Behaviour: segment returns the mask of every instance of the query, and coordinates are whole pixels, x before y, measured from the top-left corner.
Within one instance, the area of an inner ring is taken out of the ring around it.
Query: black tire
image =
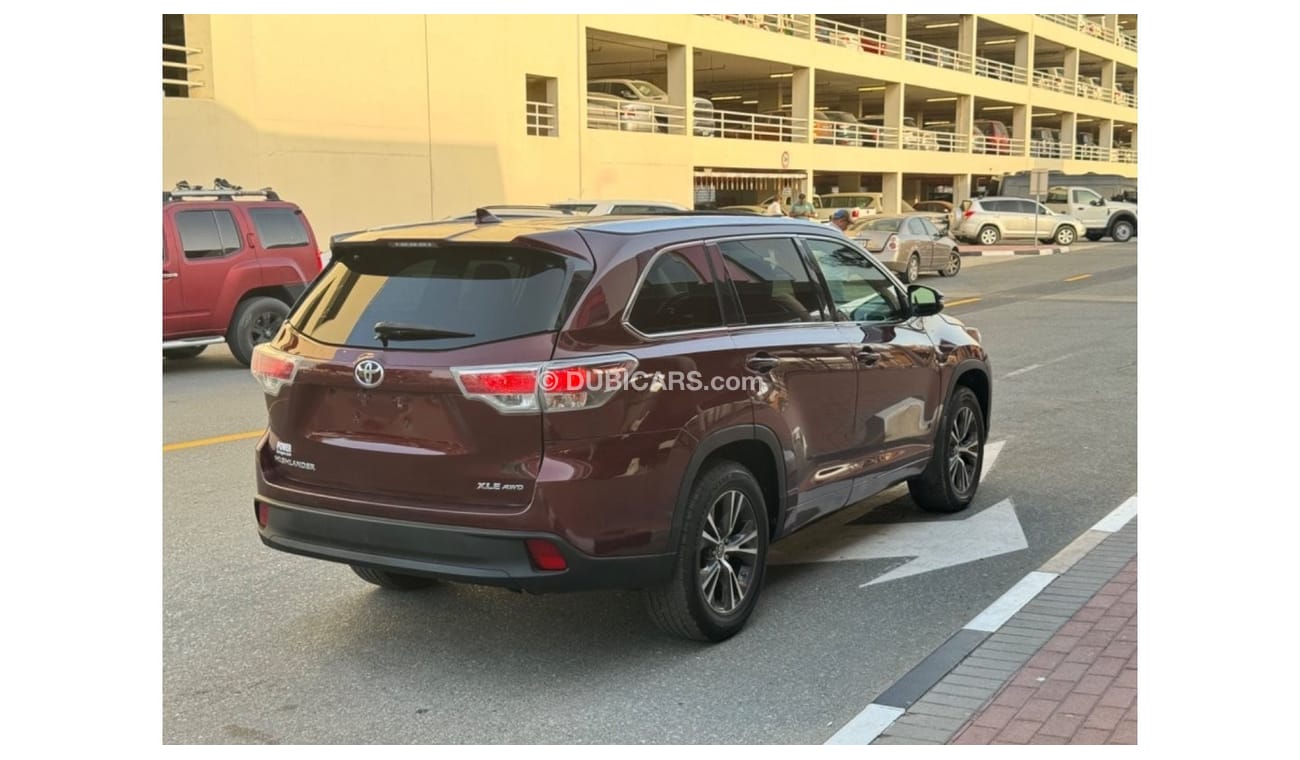
[[[1074,228],[1067,225],[1063,225],[1057,229],[1053,239],[1057,245],[1066,246],[1070,245],[1076,241],[1076,232]]]
[[[939,275],[945,277],[954,277],[959,273],[962,263],[960,255],[955,251],[951,252],[948,266],[939,270]]]
[[[909,492],[918,506],[927,511],[941,513],[954,513],[965,509],[971,502],[978,488],[982,465],[985,440],[984,419],[978,399],[972,390],[964,386],[957,386],[949,402],[942,427],[938,432],[932,460],[922,474],[908,481]],[[951,461],[960,444],[960,474]]]
[[[289,312],[289,306],[276,298],[266,297],[251,297],[242,302],[235,311],[227,338],[229,348],[235,359],[245,366],[249,366],[255,346],[272,339]]]
[[[206,349],[207,345],[201,345],[197,346],[190,346],[175,348],[163,349],[163,355],[166,359],[173,360],[181,360],[194,358],[201,354]]]
[[[1093,232],[1087,232],[1085,236],[1089,241],[1097,241],[1101,240],[1105,236],[1101,233]]]
[[[980,229],[977,235],[977,242],[983,245],[995,245],[1001,240],[1001,232],[994,225],[986,225]]]
[[[1135,232],[1135,227],[1128,219],[1122,219],[1114,222],[1111,227],[1110,232],[1110,237],[1116,242],[1125,243],[1132,238]]]
[[[740,631],[755,608],[763,584],[768,547],[768,514],[759,484],[749,470],[734,462],[724,461],[710,467],[692,486],[679,539],[672,578],[663,586],[644,590],[643,596],[647,612],[656,625],[665,632],[692,640],[716,642],[726,640]],[[709,518],[720,510],[724,515],[729,506],[739,515],[727,529],[715,529],[717,520],[710,523]],[[714,550],[720,543],[707,537],[705,533],[724,534],[723,545],[736,547],[735,551]],[[705,591],[710,577],[713,581],[712,591]],[[730,579],[735,579],[735,585],[719,585]],[[739,586],[741,590],[737,602],[734,591]],[[719,610],[729,602],[733,603],[730,609]]]
[[[400,574],[369,567],[352,565],[352,570],[360,577],[368,582],[386,589],[395,590],[414,590],[428,587],[437,583],[436,579]]]
[[[902,282],[909,285],[916,281],[919,277],[920,265],[920,260],[918,255],[914,253],[909,258],[908,263],[904,271],[899,275]]]

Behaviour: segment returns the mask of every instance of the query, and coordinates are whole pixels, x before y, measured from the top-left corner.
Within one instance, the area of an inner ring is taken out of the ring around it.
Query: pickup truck
[[[1053,211],[1073,216],[1080,220],[1085,226],[1087,239],[1095,241],[1107,236],[1117,242],[1126,242],[1137,234],[1137,204],[1106,199],[1090,188],[1075,186],[1054,186],[1049,189],[1043,204]]]

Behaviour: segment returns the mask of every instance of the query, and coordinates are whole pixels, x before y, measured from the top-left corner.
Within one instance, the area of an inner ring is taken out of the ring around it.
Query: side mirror
[[[921,317],[935,315],[942,311],[944,304],[944,298],[942,293],[935,289],[924,285],[913,284],[908,286],[909,301],[911,306],[911,315]]]
[[[1091,205],[1099,207],[1107,205],[1105,199],[1098,199],[1093,201]]]

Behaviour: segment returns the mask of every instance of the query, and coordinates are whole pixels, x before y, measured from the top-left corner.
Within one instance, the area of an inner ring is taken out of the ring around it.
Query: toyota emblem
[[[365,388],[372,389],[377,387],[382,383],[384,376],[384,369],[380,363],[372,359],[367,359],[358,363],[354,369],[354,376],[358,384]]]

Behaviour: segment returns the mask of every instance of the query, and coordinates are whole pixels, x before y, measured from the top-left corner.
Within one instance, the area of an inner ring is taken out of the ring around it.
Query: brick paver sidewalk
[[[949,744],[1137,744],[1137,630],[1137,562],[1136,557],[1079,610],[1007,683],[1004,687],[959,730]]]

